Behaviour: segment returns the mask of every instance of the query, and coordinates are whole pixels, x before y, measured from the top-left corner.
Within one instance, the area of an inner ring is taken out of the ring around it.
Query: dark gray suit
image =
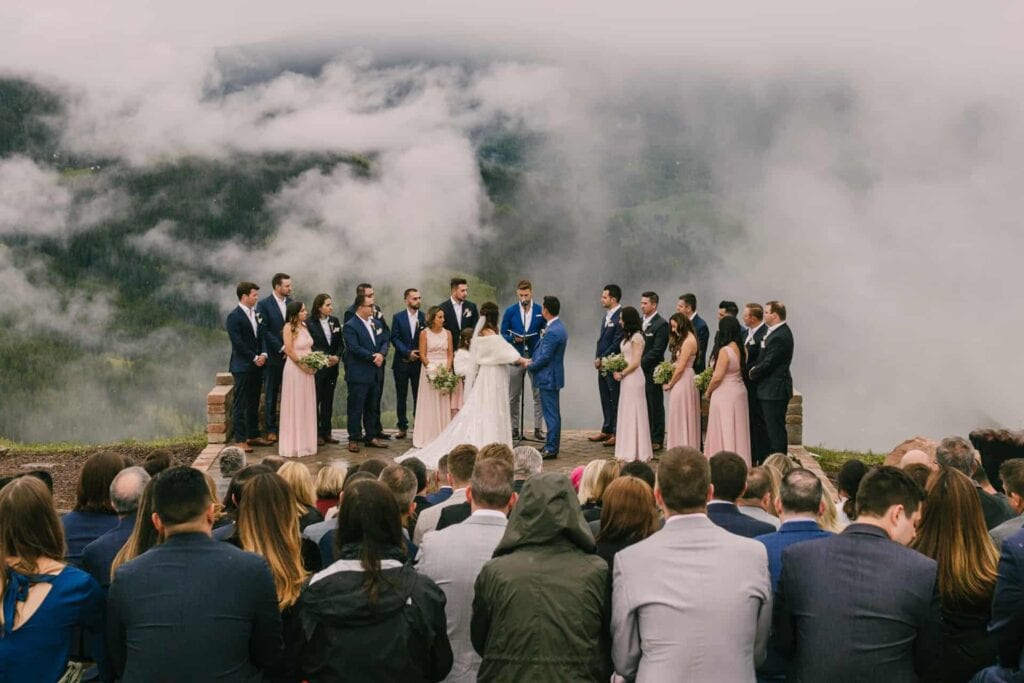
[[[853,523],[837,536],[795,544],[784,550],[781,575],[775,601],[774,638],[780,652],[791,660],[786,680],[791,683],[905,683],[914,683],[929,664],[935,661],[941,642],[940,608],[936,588],[936,561],[890,540],[885,530],[872,525]]]

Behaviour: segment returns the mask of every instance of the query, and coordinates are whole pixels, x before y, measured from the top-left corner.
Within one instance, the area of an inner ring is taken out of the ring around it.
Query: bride
[[[481,317],[470,346],[471,366],[476,365],[476,376],[466,376],[464,404],[453,420],[431,443],[419,450],[412,450],[396,459],[400,463],[404,458],[416,456],[428,467],[436,469],[439,459],[457,445],[467,443],[479,447],[496,442],[512,445],[511,422],[509,399],[509,364],[525,365],[527,361],[500,335],[498,328],[499,308],[494,302],[486,302],[480,308]]]

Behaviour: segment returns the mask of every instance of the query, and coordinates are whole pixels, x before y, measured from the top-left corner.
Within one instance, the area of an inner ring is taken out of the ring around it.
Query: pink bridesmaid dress
[[[290,357],[284,364],[280,405],[279,446],[279,455],[283,457],[299,457],[317,454],[317,408],[314,376],[305,372]],[[312,352],[313,341],[304,324],[299,329],[294,342],[295,353],[301,358]]]
[[[686,368],[675,385],[669,390],[669,404],[666,429],[666,448],[683,447],[691,447],[699,450],[701,433],[700,395],[694,383],[695,375],[693,368],[694,358],[691,358]]]
[[[710,399],[707,433],[704,453],[709,457],[720,451],[731,451],[740,455],[750,467],[751,461],[749,417],[747,391],[741,376],[739,355],[731,346],[726,346],[725,350],[729,357],[729,364],[722,382],[716,389]]]
[[[413,440],[414,447],[423,448],[435,439],[447,426],[452,418],[451,401],[450,396],[440,393],[431,386],[427,378],[426,367],[422,365],[417,395]],[[427,359],[430,364],[447,364],[448,337],[445,329],[440,333],[434,333],[429,328],[422,331],[427,337]]]
[[[642,371],[639,367],[621,380],[616,425],[615,458],[626,461],[640,460],[646,462],[653,458],[653,454],[645,391],[645,379]],[[635,345],[631,340],[622,342],[621,351],[629,364],[640,359],[644,348],[643,334],[637,332],[632,339],[638,341]]]

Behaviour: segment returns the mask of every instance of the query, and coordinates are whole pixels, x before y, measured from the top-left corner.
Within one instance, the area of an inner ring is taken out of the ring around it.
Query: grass
[[[877,454],[870,451],[864,452],[832,449],[819,445],[817,446],[807,446],[805,450],[818,456],[818,462],[824,472],[831,477],[835,477],[845,462],[854,459],[860,460],[867,465],[881,465],[884,461],[887,454]]]
[[[142,441],[131,439],[115,443],[99,444],[72,442],[20,443],[0,438],[0,446],[9,449],[8,453],[12,455],[17,454],[39,453],[54,454],[67,454],[78,453],[85,450],[102,449],[116,447],[145,448],[152,449],[162,448],[197,447],[201,449],[206,446],[206,433],[199,432],[194,434],[153,440]]]

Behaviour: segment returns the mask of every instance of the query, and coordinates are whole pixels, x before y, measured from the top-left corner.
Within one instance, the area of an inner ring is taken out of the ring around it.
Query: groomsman
[[[479,315],[476,305],[467,299],[468,293],[467,279],[455,277],[450,280],[451,295],[449,299],[439,304],[445,315],[444,327],[452,333],[453,343],[457,346],[462,329],[474,329],[479,319]]]
[[[339,374],[338,364],[340,359],[342,343],[342,334],[341,323],[337,317],[333,316],[333,300],[328,294],[318,294],[315,298],[307,322],[307,328],[313,340],[312,350],[325,353],[328,357],[328,365],[315,373],[315,382],[317,406],[317,421],[318,445],[340,442],[332,436],[332,422],[334,395]]]
[[[525,358],[531,358],[540,340],[541,333],[546,325],[541,306],[532,300],[532,283],[524,279],[517,284],[518,303],[508,307],[505,311],[500,326],[501,335]],[[526,372],[525,365],[510,366],[510,411],[514,441],[520,440],[521,408]],[[534,439],[540,441],[544,440],[542,411],[539,393],[535,380],[531,377],[531,384],[534,418]]]
[[[763,321],[764,315],[763,307],[757,303],[747,303],[744,308],[742,319],[747,329],[744,347],[746,352],[746,370],[744,378],[747,389],[750,423],[752,463],[756,466],[761,464],[770,454],[767,431],[760,403],[757,397],[756,385],[749,377],[750,368],[757,364],[761,353],[761,344],[768,329]]]
[[[669,324],[657,312],[659,300],[658,294],[650,290],[641,294],[640,309],[643,316],[642,327],[645,340],[645,348],[641,360],[641,368],[645,377],[645,389],[653,451],[659,451],[663,448],[665,427],[664,392],[662,385],[654,383],[653,374],[657,365],[663,362],[669,339]]]
[[[264,396],[265,422],[268,442],[275,443],[278,439],[278,408],[285,359],[283,336],[287,304],[291,302],[292,285],[290,275],[283,273],[276,273],[272,279],[272,293],[258,303],[255,311],[262,316],[264,323],[262,330],[264,337],[264,348],[268,356],[265,373]]]
[[[366,295],[370,297],[373,304],[373,312],[372,316],[377,327],[383,328],[385,334],[390,342],[390,333],[386,320],[380,306],[375,303],[375,294],[372,284],[368,283],[360,283],[357,287],[355,296]],[[380,403],[383,393],[382,389],[378,395],[377,409],[378,421],[376,428],[380,439],[390,439],[391,436],[383,432],[383,427],[379,420],[381,412],[380,407]],[[356,315],[355,308],[355,303],[345,311],[343,321],[346,323]],[[386,359],[387,347],[385,347],[385,362],[382,367],[386,371]]]
[[[684,314],[690,319],[696,332],[699,345],[699,349],[694,364],[694,373],[699,374],[705,370],[706,366],[705,360],[710,336],[708,325],[696,312],[697,302],[696,296],[690,292],[680,296],[677,305],[677,312]]]
[[[559,320],[560,310],[560,300],[554,296],[545,296],[543,300],[542,314],[546,321],[546,326],[532,359],[524,362],[531,373],[540,391],[544,419],[548,430],[542,453],[543,459],[553,459],[557,457],[560,445],[560,415],[559,392],[564,386],[564,357],[568,340],[567,332],[563,323]]]
[[[785,420],[789,400],[793,394],[793,386],[790,368],[794,350],[794,338],[786,322],[786,308],[782,302],[770,301],[764,306],[764,320],[768,327],[761,343],[761,350],[756,365],[750,366],[749,377],[756,385],[756,390],[766,427],[770,453],[787,453],[788,443]]]
[[[391,341],[395,350],[394,357],[393,374],[396,391],[396,405],[398,434],[397,438],[402,439],[406,438],[409,425],[407,410],[407,395],[411,384],[414,416],[418,390],[420,371],[419,339],[422,330],[426,324],[424,315],[421,310],[421,295],[418,289],[410,288],[404,291],[405,310],[394,314],[391,327]]]
[[[613,283],[604,287],[601,296],[601,303],[606,312],[603,318],[600,332],[596,347],[594,366],[598,373],[599,393],[603,418],[602,426],[599,434],[588,437],[591,442],[604,442],[605,446],[614,446],[618,403],[620,386],[611,373],[603,376],[600,373],[602,359],[613,354],[620,353],[621,333],[619,322],[621,315],[621,288]]]
[[[262,373],[267,360],[267,354],[263,349],[262,316],[253,309],[257,305],[259,286],[252,282],[242,281],[235,287],[239,303],[226,317],[226,327],[232,348],[229,368],[234,380],[232,415],[234,437],[237,446],[247,453],[252,451],[251,446],[264,446],[270,443],[259,438],[258,414]]]
[[[387,338],[385,328],[380,326],[375,317],[373,299],[365,294],[357,296],[354,304],[355,314],[343,327],[346,361],[346,382],[348,390],[347,411],[347,427],[349,436],[348,451],[359,453],[359,442],[364,441],[368,447],[387,448],[387,444],[380,440],[379,413],[380,393],[383,386],[385,355],[387,351]]]
[[[740,312],[736,303],[728,300],[724,300],[720,302],[718,309],[718,320],[720,321],[725,317],[737,317]],[[720,348],[720,342],[716,331],[714,338],[714,342],[711,353],[707,361],[707,365],[714,367]],[[746,328],[741,325],[741,329],[745,335]]]

